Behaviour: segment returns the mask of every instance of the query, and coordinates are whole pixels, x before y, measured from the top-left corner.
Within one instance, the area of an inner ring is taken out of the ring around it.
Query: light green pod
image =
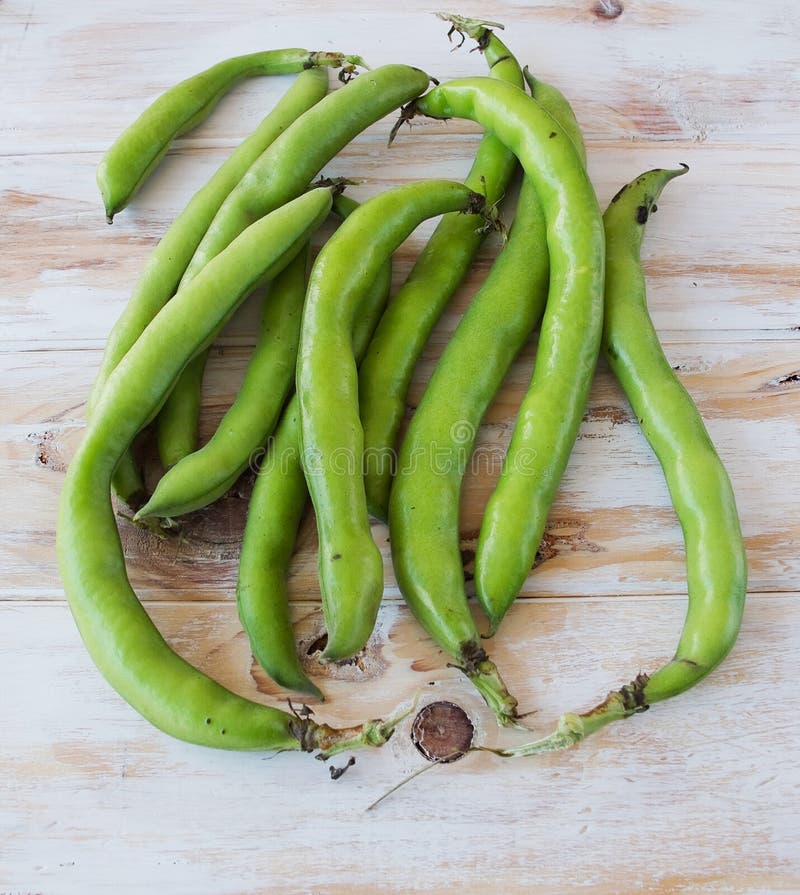
[[[587,712],[563,714],[554,733],[534,742],[507,749],[491,750],[504,757],[523,757],[570,747],[608,724],[646,710],[652,704],[675,696],[693,687],[725,659],[737,639],[745,603],[747,575],[747,561],[734,494],[726,471],[714,448],[698,410],[666,358],[647,309],[645,281],[639,254],[646,224],[666,183],[689,170],[685,166],[676,170],[653,169],[620,189],[604,215],[607,255],[603,349],[610,366],[622,386],[645,435],[661,465],[684,536],[687,569],[688,609],[674,658],[652,674],[640,673],[631,683],[609,693],[604,701]]]
[[[383,561],[371,534],[363,478],[364,443],[358,403],[358,375],[352,345],[353,326],[365,293],[388,256],[427,218],[455,210],[473,212],[484,207],[484,199],[462,184],[446,181],[421,181],[394,188],[370,199],[350,215],[320,251],[311,272],[303,317],[297,374],[297,390],[300,402],[303,462],[318,524],[320,581],[328,638],[324,658],[335,660],[350,657],[363,647],[372,631],[383,591]]]
[[[222,205],[197,249],[180,284],[185,285],[216,254],[247,226],[264,214],[302,192],[328,162],[366,128],[426,89],[430,79],[423,71],[406,65],[386,65],[360,75],[343,88],[334,91],[300,117],[262,155],[250,168]],[[196,383],[201,380],[206,357],[205,352],[192,361],[191,369],[178,381],[161,414],[175,417],[175,421],[164,428],[165,433],[180,433],[174,445],[160,445],[159,449],[166,456],[177,459],[194,446],[192,435],[197,429],[194,398],[188,395],[197,391]]]
[[[155,412],[178,372],[198,349],[205,345],[219,324],[264,277],[273,277],[301,248],[332,207],[330,191],[321,189],[306,194],[249,228],[200,278],[163,308],[111,376],[68,471],[61,498],[57,535],[59,565],[70,607],[90,656],[109,682],[132,707],[166,733],[189,742],[226,749],[332,749],[386,740],[390,732],[386,724],[373,723],[338,734],[325,726],[237,696],[191,666],[167,645],[130,586],[109,493],[111,474],[130,441]]]
[[[365,487],[369,512],[377,518],[387,521],[389,497],[394,471],[398,436],[406,411],[406,398],[414,370],[433,329],[473,261],[488,232],[479,216],[451,213],[443,216],[415,263],[405,282],[395,294],[380,323],[363,361],[359,389],[359,403],[364,432],[365,456]],[[490,133],[481,140],[472,166],[465,179],[465,185],[485,196],[489,206],[501,202],[518,165],[514,155]],[[449,15],[444,17],[462,32],[476,39],[489,67],[489,77],[523,87],[522,73],[516,60],[499,38],[480,21]]]
[[[273,430],[294,383],[297,352],[306,286],[306,271],[309,253],[307,245],[270,285],[264,303],[260,333],[236,397],[208,442],[199,449],[183,457],[164,474],[149,500],[136,514],[135,520],[150,516],[175,517],[207,506],[225,493],[244,471]]]
[[[173,86],[157,98],[114,142],[104,155],[99,164],[96,177],[103,201],[108,222],[129,203],[164,156],[175,138],[197,126],[208,117],[223,95],[239,82],[252,76],[289,74],[320,66],[339,67],[361,61],[356,57],[347,57],[340,53],[323,53],[292,48],[258,52],[227,59]]]
[[[287,405],[258,470],[250,500],[240,556],[237,586],[237,608],[255,658],[270,677],[285,688],[311,694],[322,700],[323,694],[305,673],[297,653],[289,612],[287,581],[289,566],[302,516],[308,505],[308,491],[300,457],[300,415],[298,398],[295,394]],[[360,361],[388,298],[391,285],[391,262],[387,259],[366,295],[356,321],[353,336],[353,354]],[[356,204],[339,196],[335,201],[336,210],[351,213]]]
[[[304,111],[324,97],[328,88],[328,75],[325,70],[313,68],[300,73],[288,90],[250,136],[242,142],[204,186],[196,192],[185,208],[174,221],[151,254],[125,307],[108,337],[97,375],[87,403],[87,417],[91,415],[110,374],[163,305],[173,296],[193,254],[224,200],[257,157]],[[114,490],[121,499],[135,508],[144,494],[144,486],[138,469],[129,451],[125,453],[114,475]],[[199,397],[200,389],[199,383],[194,393]]]

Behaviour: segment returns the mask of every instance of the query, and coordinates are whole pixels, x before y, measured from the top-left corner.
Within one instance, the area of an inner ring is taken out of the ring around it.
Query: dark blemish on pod
[[[649,214],[648,209],[646,205],[640,205],[637,209],[637,215],[636,219],[638,224],[643,225],[647,222]]]
[[[411,739],[418,751],[430,762],[451,763],[464,756],[472,744],[474,733],[474,726],[466,713],[460,706],[448,701],[438,701],[427,705],[419,711],[412,724]]]
[[[592,13],[600,19],[614,19],[620,16],[624,10],[624,6],[621,0],[599,0],[592,6]]]
[[[613,197],[611,200],[611,204],[616,203],[626,190],[628,185],[626,184],[621,187]]]
[[[557,132],[553,132],[555,131],[551,132],[550,131],[549,138],[552,139],[556,137],[557,137]]]
[[[342,554],[341,553],[337,553],[332,555],[332,560],[338,560],[342,558]]]

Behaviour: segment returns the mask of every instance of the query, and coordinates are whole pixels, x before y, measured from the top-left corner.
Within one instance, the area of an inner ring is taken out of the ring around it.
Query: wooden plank
[[[473,755],[410,782],[370,813],[364,813],[373,800],[426,764],[409,739],[410,718],[382,750],[359,753],[356,764],[337,783],[309,756],[220,753],[180,743],[159,733],[124,704],[94,670],[65,608],[61,603],[1,605],[0,677],[17,682],[4,690],[4,732],[0,753],[4,792],[0,813],[3,844],[0,873],[5,890],[70,893],[104,890],[237,893],[345,893],[365,883],[377,893],[479,891],[552,895],[589,886],[598,893],[793,892],[800,886],[796,814],[800,781],[789,743],[798,741],[797,701],[776,699],[776,689],[794,676],[800,633],[800,596],[752,598],[738,644],[725,664],[692,692],[602,732],[572,751],[507,763],[486,754]],[[528,721],[538,731],[548,730],[560,710],[586,707],[611,687],[669,655],[684,611],[680,600],[646,598],[604,602],[544,601],[513,608],[508,636],[497,636],[494,652],[525,707],[538,710]],[[458,673],[444,664],[404,609],[387,605],[381,615],[372,676],[360,682],[321,680],[330,698],[317,715],[341,723],[385,713],[421,694],[420,705],[441,698],[455,701],[470,714],[479,744],[518,743],[524,734],[499,731]],[[254,669],[231,604],[171,603],[149,607],[165,635],[186,657],[242,694],[271,702],[279,698]],[[297,606],[298,620],[317,608]]]
[[[445,27],[420,0],[400,7],[350,0],[335,4],[125,0],[106,5],[74,0],[65,16],[56,3],[0,2],[0,177],[2,277],[0,281],[0,672],[4,726],[0,749],[0,893],[164,892],[196,895],[393,893],[473,891],[558,895],[568,892],[773,895],[800,891],[800,783],[795,756],[800,739],[795,680],[800,633],[797,359],[800,301],[797,226],[800,12],[785,0],[750,3],[535,2],[466,9],[505,22],[504,40],[539,76],[557,83],[573,102],[589,144],[589,170],[601,204],[640,170],[686,161],[692,170],[666,192],[643,245],[651,308],[671,362],[697,401],[734,481],[748,546],[751,590],[739,641],[727,661],[694,691],[602,732],[574,751],[510,763],[480,753],[417,778],[367,814],[373,800],[426,764],[409,739],[410,717],[384,750],[365,752],[337,783],[310,757],[221,754],[173,741],[139,718],[103,681],[85,651],[64,602],[54,558],[55,514],[64,471],[84,428],[84,402],[106,338],[149,253],[176,213],[288,86],[289,78],[257,79],[236,87],[202,127],[180,139],[132,206],[106,227],[94,180],[98,160],[113,138],[164,88],[228,55],[291,44],[362,52],[372,65],[409,61],[442,78],[484,73],[478,53],[448,52]],[[618,388],[601,363],[575,450],[557,499],[538,565],[490,648],[536,733],[547,732],[563,709],[586,709],[613,688],[670,657],[687,607],[680,533],[658,469]],[[168,641],[190,661],[247,697],[279,705],[286,697],[256,666],[235,612],[233,589],[248,486],[246,481],[214,509],[191,519],[182,540],[155,543],[121,522],[133,582]],[[316,713],[340,725],[442,697],[465,707],[481,744],[521,742],[523,733],[499,730],[476,694],[427,638],[401,602],[392,577],[384,526],[373,530],[386,558],[386,595],[374,637],[357,663],[322,668],[308,649],[322,632],[312,519],[303,530],[290,581],[299,649],[329,698]],[[386,151],[387,115],[330,164],[325,173],[362,177],[359,199],[419,176],[464,177],[481,132],[474,123],[419,121]],[[479,435],[480,466],[467,480],[461,530],[468,553],[534,357],[534,339],[514,366]],[[253,299],[216,346],[206,382],[204,436],[229,404],[253,341],[259,303]],[[426,349],[407,402],[412,413],[439,353],[495,255],[497,240],[490,240]],[[394,282],[401,282],[434,222],[418,230],[397,255]]]
[[[771,150],[741,158],[720,147],[615,145],[590,147],[590,171],[603,206],[621,185],[646,168],[687,162],[693,167],[689,175],[671,186],[649,228],[643,252],[654,319],[665,338],[740,338],[743,332],[756,338],[796,338],[800,307],[800,268],[795,259],[792,209],[785,205],[786,194],[800,185],[794,151]],[[0,349],[37,349],[47,345],[81,347],[102,345],[123,307],[152,248],[192,194],[226,157],[223,151],[203,150],[170,156],[136,202],[109,227],[105,224],[93,176],[99,155],[48,155],[19,158],[0,169],[0,186],[9,219],[0,241],[12,261],[4,280],[0,310]],[[413,131],[387,153],[380,140],[359,140],[324,170],[327,174],[363,177],[367,183],[350,189],[354,197],[364,199],[390,186],[421,177],[464,177],[478,138],[453,138],[438,125]],[[489,241],[453,306],[459,312],[477,288],[497,251],[497,241]],[[399,284],[434,225],[422,226],[403,248],[396,262],[395,281]],[[254,317],[243,315],[225,336],[228,343],[252,342]],[[746,207],[747,247],[742,244],[742,209]]]
[[[372,66],[393,62],[412,63],[441,79],[484,72],[481,61],[466,49],[450,54],[444,24],[432,18],[430,5],[415,0],[395,10],[350,0],[337,4],[335,15],[318,4],[285,6],[254,29],[259,17],[250,0],[211,6],[180,0],[165,10],[156,0],[115,2],[112,15],[105,7],[83,0],[71,4],[69,24],[57,21],[42,7],[4,3],[4,67],[8,74],[0,88],[3,108],[16,110],[3,132],[5,153],[36,153],[45,141],[83,151],[103,148],[165,88],[221,59],[235,54],[284,45],[361,52]],[[800,117],[794,79],[799,24],[797,10],[786,2],[731,6],[721,1],[660,3],[540,3],[495,5],[493,12],[506,24],[505,38],[512,50],[544,78],[554,80],[575,102],[577,114],[590,139],[725,141],[740,144],[745,140],[784,144],[796,141]],[[240,138],[280,88],[262,78],[237,88],[199,132],[200,140]],[[191,40],[187,40],[187,22],[191,22]]]
[[[658,464],[646,443],[622,393],[604,363],[600,364],[581,431],[551,515],[538,566],[525,584],[525,595],[575,595],[685,592],[685,570],[681,536]],[[755,591],[800,589],[800,563],[792,546],[800,539],[800,522],[792,509],[799,482],[797,471],[785,460],[800,453],[794,350],[789,342],[746,342],[740,343],[668,344],[665,349],[699,407],[734,483],[750,558],[750,588]],[[11,494],[25,480],[26,499],[0,508],[0,553],[6,572],[0,594],[12,599],[32,585],[50,587],[58,580],[53,552],[55,508],[63,474],[83,430],[83,404],[97,360],[94,351],[24,352],[0,379],[0,398],[12,415],[12,424],[0,429],[0,488]],[[246,478],[220,503],[187,518],[182,536],[161,541],[121,522],[132,579],[137,587],[166,599],[180,591],[211,600],[234,589],[240,541],[252,477]],[[464,486],[461,526],[463,550],[474,550],[483,509],[501,465],[519,403],[531,375],[531,347],[515,363],[482,428]],[[211,359],[203,435],[207,437],[232,399],[248,354],[233,348]],[[292,570],[292,594],[299,599],[318,598],[315,531],[310,517],[303,528]],[[387,596],[396,597],[386,527],[375,524],[374,532],[386,559]],[[418,401],[435,359],[431,350],[421,366],[410,393],[409,412]],[[60,392],[52,393],[55,370],[62,379]]]

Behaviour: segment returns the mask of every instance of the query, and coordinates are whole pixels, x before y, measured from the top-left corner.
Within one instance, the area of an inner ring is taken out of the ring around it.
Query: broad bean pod
[[[158,97],[114,142],[104,155],[97,169],[97,181],[103,201],[108,222],[129,203],[164,156],[175,138],[197,126],[208,117],[224,94],[242,80],[254,76],[290,74],[317,67],[345,67],[349,71],[364,63],[361,59],[335,52],[314,52],[303,49],[288,48],[253,53],[227,59],[174,85]]]
[[[149,516],[174,517],[205,507],[224,494],[244,472],[254,455],[272,432],[294,383],[309,252],[307,245],[273,281],[264,300],[260,333],[244,374],[237,396],[207,443],[172,466],[159,481],[151,497],[134,518],[138,520]]]
[[[328,162],[364,129],[425,90],[429,82],[429,76],[418,69],[404,65],[386,65],[360,75],[343,88],[334,91],[297,119],[260,157],[250,168],[222,205],[197,249],[181,281],[184,286],[216,254],[247,226],[264,214],[302,192],[322,168]],[[207,354],[201,353],[178,381],[162,412],[164,416],[176,418],[164,425],[165,438],[159,438],[159,452],[171,464],[195,448],[197,427],[197,383],[201,380]]]
[[[249,638],[254,657],[269,676],[283,687],[324,698],[320,690],[306,675],[298,656],[290,618],[287,582],[289,566],[303,514],[309,504],[307,487],[300,456],[300,415],[298,398],[295,394],[286,406],[273,437],[268,444],[251,493],[241,550],[237,583],[237,603],[240,620]],[[361,359],[387,301],[391,285],[391,261],[387,259],[366,295],[356,320],[353,335],[353,352],[356,359]],[[358,205],[348,197],[340,196],[333,201],[335,210],[344,216],[351,213]]]
[[[188,742],[220,748],[248,750],[319,749],[326,754],[363,744],[379,744],[389,737],[394,722],[368,722],[360,727],[338,731],[302,715],[293,715],[234,694],[180,658],[164,640],[130,586],[109,493],[112,473],[126,447],[157,409],[182,366],[207,342],[217,325],[266,277],[273,277],[292,258],[331,209],[331,191],[321,189],[308,193],[254,225],[196,281],[158,314],[109,379],[66,476],[60,503],[57,537],[59,565],[71,611],[92,659],[111,685],[139,713],[164,732]]]
[[[608,694],[605,700],[588,712],[563,714],[553,734],[525,745],[497,751],[503,757],[521,757],[570,747],[610,723],[644,711],[652,704],[679,695],[697,684],[725,659],[737,639],[746,598],[747,562],[732,485],[693,400],[676,375],[664,353],[647,309],[645,280],[639,256],[645,225],[666,183],[688,170],[685,166],[677,170],[650,170],[622,188],[604,214],[607,250],[603,352],[623,388],[642,429],[661,466],[684,535],[688,590],[688,609],[674,658],[652,674],[641,673],[629,684]]]
[[[593,187],[573,143],[554,118],[519,89],[484,77],[454,80],[438,86],[412,104],[406,115],[420,113],[442,118],[463,117],[476,120],[514,151],[537,192],[544,213],[550,262],[550,284],[531,386],[523,400],[498,484],[489,500],[480,533],[476,561],[476,576],[494,630],[519,591],[533,563],[549,509],[575,441],[585,407],[600,346],[604,267],[604,237],[601,217]]]
[[[470,266],[487,233],[480,217],[451,213],[443,216],[415,263],[405,282],[395,295],[380,323],[362,364],[363,371],[359,381],[359,403],[364,432],[366,466],[364,472],[368,509],[373,516],[386,521],[398,434],[405,414],[407,393],[414,369],[435,325]],[[482,137],[472,166],[464,182],[469,187],[485,196],[488,204],[495,205],[503,198],[517,165],[514,155],[491,134]],[[524,80],[519,65],[507,48],[483,22],[458,16],[442,16],[453,23],[453,29],[476,39],[489,67],[489,77],[506,81],[521,88]]]
[[[363,480],[364,442],[359,413],[357,369],[352,346],[353,326],[366,290],[374,280],[382,264],[424,219],[455,210],[474,213],[484,208],[486,200],[462,184],[449,181],[420,181],[390,189],[368,200],[345,220],[319,253],[311,272],[304,310],[297,373],[297,391],[300,403],[303,462],[318,525],[320,582],[328,638],[323,657],[332,661],[350,657],[363,647],[372,632],[383,591],[383,564],[381,554],[372,538]]]
[[[472,656],[485,655],[466,598],[459,537],[459,500],[464,473],[473,450],[480,423],[512,362],[543,312],[549,283],[549,265],[544,218],[534,185],[528,176],[523,181],[509,238],[468,308],[438,362],[412,418],[399,450],[398,467],[403,473],[398,475],[390,497],[390,524],[393,564],[402,593],[429,634],[450,654],[484,694],[503,725],[515,718],[515,708],[492,688],[483,687],[481,675],[474,675]],[[562,109],[558,101],[549,111],[555,115]],[[578,129],[573,139],[582,147],[582,137]],[[543,102],[547,104],[553,94],[543,92]]]

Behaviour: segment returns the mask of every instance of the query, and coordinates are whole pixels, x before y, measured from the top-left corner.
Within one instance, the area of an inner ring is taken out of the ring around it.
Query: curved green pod
[[[165,155],[174,139],[197,126],[207,118],[225,93],[242,80],[255,76],[290,74],[318,67],[351,67],[362,62],[359,57],[350,57],[334,52],[314,52],[303,49],[288,48],[253,53],[227,59],[180,82],[163,93],[130,125],[125,129],[106,152],[98,165],[96,177],[103,201],[108,222],[129,203]]]
[[[175,376],[196,350],[204,346],[222,319],[266,276],[272,277],[295,255],[331,209],[331,191],[320,189],[299,198],[253,226],[188,288],[162,309],[110,378],[67,473],[60,503],[57,536],[59,566],[71,611],[91,657],[106,679],[135,710],[164,732],[188,742],[225,749],[320,749],[327,754],[362,744],[379,744],[389,737],[394,722],[368,722],[361,727],[337,731],[302,717],[242,698],[218,684],[177,655],[164,640],[130,586],[109,493],[112,472],[129,442],[157,409]]]
[[[342,88],[335,90],[297,119],[252,165],[222,205],[194,254],[181,281],[181,287],[189,282],[204,265],[246,227],[261,216],[302,192],[328,162],[366,128],[426,89],[430,77],[418,69],[404,65],[386,65],[360,75]],[[175,444],[159,444],[159,452],[175,461],[194,447],[194,434],[197,430],[196,400],[197,382],[201,380],[206,358],[205,352],[196,357],[184,376],[179,379],[161,413],[176,419],[164,427],[164,433],[177,433]]]
[[[300,458],[300,415],[298,398],[295,394],[289,402],[264,454],[250,499],[240,557],[237,584],[237,605],[240,619],[249,639],[254,656],[268,675],[285,688],[311,694],[321,699],[323,695],[305,673],[297,653],[289,612],[287,581],[289,566],[302,516],[308,505],[308,490]],[[387,258],[364,298],[353,332],[353,352],[357,362],[361,359],[388,298],[391,285],[391,261]],[[335,201],[334,206],[338,213],[351,213],[357,204],[340,196]]]
[[[476,120],[514,151],[536,190],[544,214],[550,265],[550,283],[531,386],[521,404],[499,481],[487,505],[479,537],[476,559],[476,582],[482,576],[482,590],[493,613],[490,619],[493,630],[517,595],[533,563],[549,509],[574,444],[587,401],[600,346],[605,255],[602,221],[594,190],[574,144],[552,116],[520,90],[484,77],[454,80],[436,87],[413,104],[410,114],[418,112],[440,118],[461,117]]]
[[[448,181],[420,181],[390,189],[368,200],[347,218],[320,251],[311,272],[304,310],[297,373],[297,391],[300,403],[303,464],[317,519],[321,591],[328,637],[324,658],[334,660],[350,657],[363,647],[372,632],[383,591],[383,560],[371,534],[363,478],[364,443],[358,403],[358,374],[352,347],[352,329],[366,290],[374,280],[382,264],[424,219],[455,210],[474,212],[484,207],[484,199],[459,183]]]
[[[607,261],[603,350],[610,366],[622,386],[648,441],[659,461],[684,535],[689,605],[675,656],[652,674],[640,673],[631,683],[609,693],[604,701],[587,712],[563,714],[554,733],[534,742],[495,752],[505,757],[522,757],[570,747],[608,724],[646,710],[651,704],[679,695],[696,685],[723,661],[737,640],[745,603],[748,564],[732,485],[694,402],[667,360],[647,309],[645,281],[640,259],[640,248],[646,224],[666,183],[688,170],[685,166],[676,170],[650,170],[622,188],[614,198],[604,216],[607,244]]]

